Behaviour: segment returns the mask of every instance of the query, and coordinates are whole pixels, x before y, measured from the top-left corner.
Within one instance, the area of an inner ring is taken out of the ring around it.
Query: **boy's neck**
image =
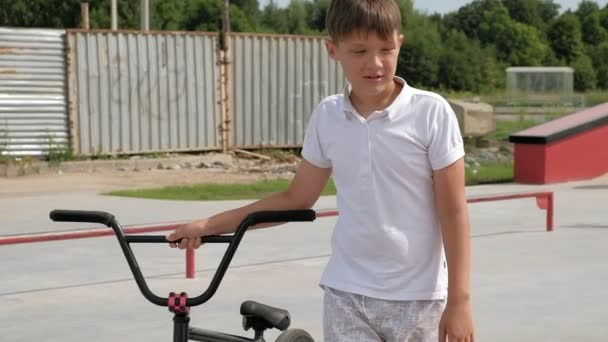
[[[366,119],[375,111],[383,110],[391,104],[399,94],[404,85],[401,84],[393,80],[387,91],[377,95],[378,96],[358,96],[354,88],[351,90],[349,98],[352,105],[362,117]]]

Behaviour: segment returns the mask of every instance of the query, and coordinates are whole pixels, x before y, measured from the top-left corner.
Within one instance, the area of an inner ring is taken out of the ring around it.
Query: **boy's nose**
[[[369,61],[369,65],[375,67],[382,67],[382,61],[380,57],[376,55],[372,55]]]

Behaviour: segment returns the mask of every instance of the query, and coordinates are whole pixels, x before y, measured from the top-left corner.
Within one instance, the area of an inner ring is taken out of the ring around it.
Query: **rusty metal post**
[[[223,153],[226,153],[228,149],[228,143],[226,135],[227,128],[226,127],[226,109],[225,100],[226,96],[225,91],[226,90],[225,83],[225,66],[223,62],[224,58],[224,51],[220,45],[218,45],[217,55],[218,55],[219,79],[219,97],[218,102],[220,113],[220,121],[218,129]]]
[[[221,107],[222,109],[222,149],[225,154],[231,148],[231,105],[230,107],[231,94],[230,90],[231,84],[231,76],[230,67],[231,63],[230,32],[229,0],[224,0],[223,3],[222,30],[220,37],[221,41],[221,47],[222,53],[220,57],[221,85],[223,88],[221,99],[222,103]]]
[[[149,0],[141,0],[140,6],[141,16],[141,30],[146,32],[149,31]]]
[[[118,22],[117,5],[117,0],[111,0],[111,29],[113,30],[117,30],[118,26]]]
[[[90,29],[89,22],[89,7],[87,2],[83,2],[82,4],[81,2],[81,25],[82,29],[88,30]]]

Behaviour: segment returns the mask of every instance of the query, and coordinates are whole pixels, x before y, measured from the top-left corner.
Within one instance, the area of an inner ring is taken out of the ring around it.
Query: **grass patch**
[[[514,178],[514,166],[513,162],[506,162],[508,163],[503,163],[483,165],[483,164],[476,167],[470,167],[465,170],[465,180],[467,185],[473,185],[488,184],[512,182]]]
[[[277,180],[269,180],[243,184],[200,184],[188,186],[168,186],[160,188],[114,191],[106,194],[113,196],[131,197],[153,199],[178,200],[237,200],[258,199],[264,197],[273,193],[287,190],[290,180],[283,179]],[[334,183],[330,180],[321,195],[334,195],[336,192]]]
[[[200,184],[188,186],[169,186],[160,188],[114,191],[105,195],[139,198],[170,200],[191,200],[195,201],[208,200],[243,200],[258,199],[279,191],[287,190],[290,180],[285,179],[280,179],[241,184]],[[471,168],[466,168],[466,184],[470,185],[505,182],[509,182],[513,180],[513,163],[503,163],[505,164],[483,165],[474,168],[476,172]],[[336,187],[331,179],[321,194],[327,196],[336,194]]]
[[[598,91],[588,92],[584,94],[585,96],[585,105],[588,107],[592,107],[603,103],[608,102],[608,90],[603,90],[605,91]]]
[[[522,119],[514,121],[510,121],[496,120],[496,130],[486,136],[488,138],[492,140],[507,141],[510,135],[517,132],[540,124],[539,122],[529,119]]]

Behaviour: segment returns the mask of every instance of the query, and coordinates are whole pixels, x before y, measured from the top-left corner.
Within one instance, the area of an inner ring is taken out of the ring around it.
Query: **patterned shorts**
[[[445,307],[445,300],[395,301],[377,299],[341,291],[331,288],[323,287],[325,291],[324,300],[324,342],[378,342],[382,341],[391,342],[436,342],[438,338],[438,329],[441,316]]]

